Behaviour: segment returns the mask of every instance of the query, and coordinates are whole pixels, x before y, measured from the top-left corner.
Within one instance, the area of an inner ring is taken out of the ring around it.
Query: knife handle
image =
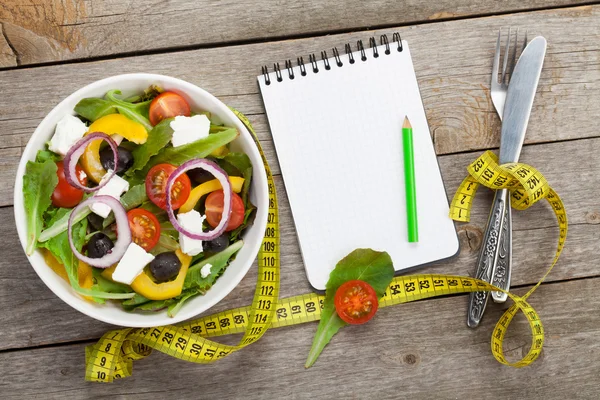
[[[499,195],[499,191],[496,191],[483,239],[481,251],[478,260],[476,274],[476,278],[491,283],[494,273],[493,269],[499,254],[499,237],[503,227],[506,204],[506,197]],[[477,327],[481,321],[489,296],[489,292],[470,292],[469,297],[467,319],[467,325],[472,328]]]
[[[500,233],[498,257],[494,269],[492,284],[507,291],[509,290],[510,286],[512,263],[512,222],[510,202],[510,192],[506,189],[501,189],[497,195],[504,198],[506,204],[502,231]],[[502,303],[507,300],[507,294],[499,291],[493,291],[492,296],[493,302]]]

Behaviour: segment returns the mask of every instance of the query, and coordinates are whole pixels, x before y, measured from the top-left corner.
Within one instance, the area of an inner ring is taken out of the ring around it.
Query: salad
[[[256,207],[250,202],[249,191],[252,178],[252,163],[246,154],[229,150],[229,145],[239,134],[236,128],[225,126],[203,110],[193,110],[182,95],[153,86],[141,93],[125,99],[117,89],[107,92],[103,98],[85,98],[74,107],[74,115],[64,115],[56,125],[55,133],[44,149],[38,151],[35,160],[27,163],[22,187],[27,220],[27,254],[31,255],[37,248],[41,249],[47,265],[68,282],[76,292],[89,301],[103,304],[107,301],[116,301],[127,311],[157,311],[167,308],[169,316],[174,316],[187,300],[207,292],[222,274],[243,245],[242,233],[254,222]]]

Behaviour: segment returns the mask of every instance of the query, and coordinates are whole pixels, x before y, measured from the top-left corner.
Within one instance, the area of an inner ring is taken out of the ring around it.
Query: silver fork
[[[496,191],[488,222],[482,243],[482,247],[477,266],[477,278],[487,281],[498,287],[508,290],[510,285],[512,254],[512,224],[508,190],[504,189]],[[509,27],[503,59],[502,72],[499,80],[499,72],[502,36],[502,29],[499,30],[492,70],[491,85],[491,98],[498,115],[502,119],[509,81],[517,59],[517,52],[518,28],[514,37],[514,45],[511,52],[511,31]],[[488,292],[475,292],[470,294],[467,324],[470,328],[478,326],[485,309],[488,298]],[[492,292],[492,297],[495,302],[505,302],[507,297],[503,292]],[[493,244],[497,240],[497,253],[492,249],[488,249],[487,243]],[[521,48],[519,54],[523,51],[527,44],[527,31]],[[509,66],[509,53],[513,55]]]

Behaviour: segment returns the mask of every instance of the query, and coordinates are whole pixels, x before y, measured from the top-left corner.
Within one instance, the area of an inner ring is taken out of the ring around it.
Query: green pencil
[[[414,155],[413,146],[412,127],[408,118],[409,117],[405,117],[402,128],[403,143],[404,165],[405,178],[406,198],[407,221],[408,231],[408,242],[418,242],[418,227],[417,214],[416,191],[415,173],[414,166]]]

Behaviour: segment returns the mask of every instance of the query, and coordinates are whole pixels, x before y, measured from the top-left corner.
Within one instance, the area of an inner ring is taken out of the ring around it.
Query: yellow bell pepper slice
[[[224,146],[221,146],[211,152],[210,155],[216,157],[220,157],[225,155],[229,153],[229,149],[228,149],[227,145],[222,145]]]
[[[148,137],[148,133],[143,125],[128,118],[120,114],[110,114],[100,118],[91,124],[88,129],[88,133],[95,132],[102,132],[111,135],[117,134],[134,143],[141,144],[145,143]],[[99,153],[102,140],[94,140],[87,146],[85,151],[80,160],[83,168],[89,178],[98,184],[106,172],[101,163]]]
[[[44,259],[47,265],[56,273],[67,282],[69,282],[69,278],[64,265],[58,260],[54,256],[49,250],[45,249],[44,248],[43,253]],[[80,287],[87,289],[91,288],[93,284],[93,280],[92,267],[84,262],[79,260],[78,269],[78,280]],[[88,296],[82,296],[87,300],[93,300]]]
[[[179,213],[185,213],[191,211],[202,197],[203,196],[214,191],[222,189],[222,186],[218,180],[214,179],[206,182],[198,186],[191,191],[189,196],[185,203],[179,208]],[[244,181],[243,177],[230,176],[229,179],[232,186],[232,192],[238,193],[241,191]]]
[[[136,277],[130,286],[137,293],[151,300],[163,300],[172,298],[181,294],[187,272],[192,259],[193,258],[183,253],[179,249],[175,252],[182,264],[181,268],[177,276],[174,280],[162,283],[156,283],[146,271],[142,272],[138,277]],[[104,277],[112,280],[112,275],[117,265],[115,265],[104,270],[101,274]]]

